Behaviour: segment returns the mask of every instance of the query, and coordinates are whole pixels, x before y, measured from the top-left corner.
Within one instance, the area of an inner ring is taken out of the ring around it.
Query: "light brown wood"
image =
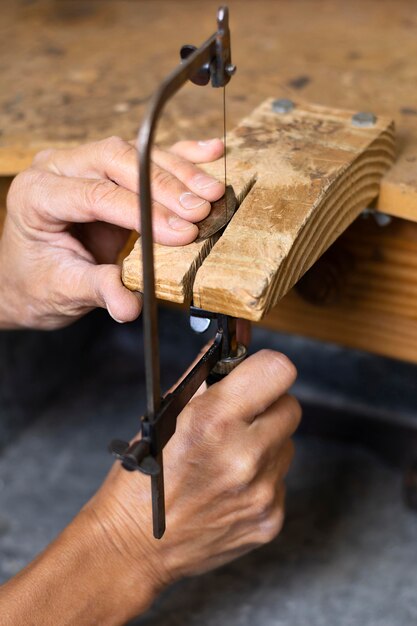
[[[154,249],[155,285],[158,298],[178,303],[190,302],[192,298],[193,285],[197,271],[209,253],[219,237],[218,233],[203,241],[180,247],[166,246],[155,244]],[[128,256],[123,260],[122,275],[123,284],[133,291],[141,291],[143,287],[142,280],[141,251],[139,238]],[[233,189],[239,202],[243,200],[249,187],[252,185],[254,173],[244,170],[236,173],[233,179]],[[222,181],[224,174],[224,163],[222,159],[217,162],[204,165],[204,169]]]
[[[163,246],[154,244],[155,268],[155,287],[158,298],[178,303],[190,302],[192,298],[192,287],[197,269],[214,244],[216,236],[199,243],[193,243],[180,250],[175,247]],[[141,273],[142,269],[140,239],[135,244],[128,257],[123,261],[122,272],[122,280],[125,286],[134,291],[142,291],[143,287]]]
[[[161,0],[152,3],[147,0],[58,0],[34,0],[30,3],[11,0],[2,5],[0,49],[2,68],[0,78],[0,173],[12,175],[29,164],[35,152],[45,147],[74,145],[113,134],[131,138],[135,135],[148,98],[162,79],[177,63],[179,46],[185,42],[199,43],[214,30],[218,1]],[[399,138],[398,160],[382,182],[377,206],[385,212],[417,220],[417,115],[416,96],[417,70],[416,5],[408,0],[348,0],[279,0],[256,0],[256,11],[252,0],[229,0],[232,34],[233,60],[238,64],[238,72],[227,88],[227,116],[230,129],[265,98],[288,96],[333,107],[357,110],[371,110],[395,119]],[[159,140],[166,143],[185,137],[208,137],[222,134],[222,101],[218,90],[190,85],[169,104],[160,129]]]
[[[189,301],[192,292],[195,306],[257,321],[279,300],[368,204],[378,193],[380,179],[394,159],[393,127],[389,120],[381,118],[371,128],[357,128],[351,124],[352,113],[313,105],[296,106],[290,113],[278,114],[273,111],[272,100],[267,100],[228,135],[228,175],[238,197],[244,196],[247,189],[252,188],[216,245],[200,243],[180,248],[154,247],[158,297],[177,302]],[[123,281],[130,289],[141,290],[142,282],[139,247],[124,262]],[[206,166],[211,173],[221,174],[222,161]]]
[[[372,218],[358,218],[304,278],[262,321],[262,325],[276,330],[294,333],[390,357],[417,363],[417,225],[396,218],[389,226],[379,227]]]
[[[285,115],[276,115],[268,101],[238,127],[232,146],[240,163],[253,164],[257,181],[225,232],[197,273],[193,291],[195,306],[257,321],[279,301],[364,208],[377,196],[382,176],[392,164],[394,157],[393,128],[389,121],[381,118],[376,126],[371,128],[355,128],[351,122],[351,113],[314,106],[299,108]]]

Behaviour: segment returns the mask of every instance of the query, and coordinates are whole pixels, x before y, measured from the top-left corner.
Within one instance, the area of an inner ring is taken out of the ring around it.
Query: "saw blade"
[[[226,224],[229,220],[228,215],[228,199],[226,191],[227,191],[227,148],[226,125],[226,85],[223,88],[223,132],[224,154],[224,174],[225,196],[225,214]]]
[[[213,235],[227,225],[237,208],[237,199],[231,185],[227,186],[227,160],[226,115],[226,87],[224,86],[222,91],[223,109],[223,132],[224,154],[223,158],[224,164],[224,177],[225,193],[223,197],[212,204],[211,211],[207,218],[197,223],[199,230],[199,234],[195,242],[200,242]]]

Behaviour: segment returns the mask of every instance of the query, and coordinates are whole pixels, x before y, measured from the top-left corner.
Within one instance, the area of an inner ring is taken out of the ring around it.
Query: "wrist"
[[[123,624],[148,610],[162,588],[148,571],[146,549],[142,550],[137,537],[132,538],[132,546],[126,545],[122,549],[116,532],[114,536],[105,518],[99,516],[94,509],[87,506],[82,510],[63,534],[63,538],[67,539],[81,555],[84,562],[86,578],[93,578],[95,583],[91,591],[92,597],[96,600],[106,598],[103,608],[103,615],[112,616],[107,623],[102,616],[99,624]],[[142,560],[136,558],[139,551],[142,555]]]
[[[149,604],[167,587],[179,578],[172,574],[169,544],[165,535],[161,540],[154,539],[152,529],[151,498],[149,478],[138,472],[127,472],[115,463],[102,487],[85,506],[82,512],[93,518],[101,544],[109,557],[118,554],[122,571],[131,573],[135,599],[137,595],[137,586],[145,586],[144,592],[149,599]],[[130,583],[126,580],[126,593]]]
[[[34,622],[48,626],[61,624],[88,626],[94,623],[103,626],[120,626],[148,609],[157,594],[154,587],[146,577],[141,577],[139,568],[134,569],[118,549],[117,544],[111,547],[104,527],[91,511],[84,509],[52,544],[25,569],[0,589],[0,604],[5,610],[6,619],[4,626]]]

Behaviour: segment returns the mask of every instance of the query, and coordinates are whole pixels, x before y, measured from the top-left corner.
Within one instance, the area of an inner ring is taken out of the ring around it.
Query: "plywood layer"
[[[380,227],[371,217],[365,220],[360,217],[335,243],[302,280],[263,320],[262,324],[272,329],[295,333],[382,355],[417,363],[417,225],[396,218],[390,225]]]

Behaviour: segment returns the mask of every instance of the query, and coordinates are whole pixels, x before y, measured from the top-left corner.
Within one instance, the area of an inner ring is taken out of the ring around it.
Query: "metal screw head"
[[[384,213],[379,212],[375,212],[374,214],[374,218],[379,227],[383,227],[388,225],[392,222],[392,218],[391,216]]]
[[[389,225],[392,221],[392,217],[384,213],[375,210],[371,208],[367,208],[362,211],[361,216],[364,218],[373,217],[378,226],[383,227]]]
[[[282,98],[284,99],[279,99],[273,100],[272,104],[272,108],[273,112],[283,114],[287,113],[291,111],[295,108],[295,106],[294,102],[288,99]]]
[[[190,316],[190,323],[191,329],[195,332],[199,334],[201,334],[207,331],[210,326],[211,322],[211,320],[207,318],[198,317],[194,316]]]
[[[377,118],[372,112],[359,112],[355,114],[351,118],[352,125],[359,127],[370,127],[376,124]]]

